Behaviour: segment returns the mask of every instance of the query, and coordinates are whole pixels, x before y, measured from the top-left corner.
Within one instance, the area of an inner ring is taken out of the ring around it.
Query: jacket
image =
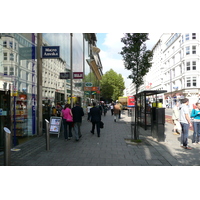
[[[97,122],[101,121],[101,112],[99,108],[95,107],[94,107],[90,109],[90,116],[91,122]]]
[[[73,120],[73,122],[82,122],[82,116],[84,116],[83,108],[79,106],[76,106],[72,108]]]
[[[193,118],[197,120],[200,120],[200,113],[199,115],[200,111],[200,110],[196,109],[193,109],[191,113],[191,118]]]

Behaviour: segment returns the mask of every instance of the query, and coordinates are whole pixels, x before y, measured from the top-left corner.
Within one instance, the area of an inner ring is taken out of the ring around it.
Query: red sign
[[[128,96],[127,103],[127,107],[134,107],[135,105],[135,97],[133,96]]]
[[[73,72],[73,79],[83,79],[83,72]]]
[[[98,87],[92,87],[91,91],[97,91],[98,89]]]

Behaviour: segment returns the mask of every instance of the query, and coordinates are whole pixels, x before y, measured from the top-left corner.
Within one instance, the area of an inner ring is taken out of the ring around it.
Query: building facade
[[[160,90],[168,90],[163,96],[159,96],[160,101],[164,104],[168,104],[170,108],[178,101],[184,97],[189,98],[191,107],[199,100],[200,88],[200,78],[199,80],[200,72],[200,59],[199,61],[200,53],[200,49],[199,33],[167,33],[162,34],[160,38],[156,44],[152,49],[154,54],[151,68],[149,72],[145,78],[145,89]]]
[[[9,96],[9,103],[10,107],[8,111],[8,102],[1,103],[0,108],[0,116],[1,120],[0,127],[0,149],[3,145],[3,126],[9,126],[13,135],[14,146],[27,137],[42,134],[39,133],[37,128],[40,120],[44,121],[44,119],[38,119],[39,106],[36,104],[43,105],[43,114],[46,109],[51,116],[51,108],[58,103],[64,104],[67,103],[72,103],[73,106],[78,100],[84,108],[93,100],[99,100],[99,83],[102,75],[102,66],[100,58],[98,54],[100,50],[96,47],[97,38],[95,33],[45,33],[41,34],[42,41],[39,42],[39,38],[37,33],[0,33],[0,88],[2,99],[4,99],[5,95]],[[43,59],[40,64],[40,52],[38,55],[38,50],[39,49],[37,44],[42,44],[41,46],[59,46],[60,50],[60,58],[53,58]],[[73,75],[74,72],[79,72],[83,73],[83,77],[79,79],[60,79],[60,72],[67,72]],[[85,89],[85,82],[92,83],[92,86],[95,87],[94,91],[86,92]],[[38,78],[38,68],[41,68],[41,78],[40,80]],[[41,90],[41,103],[37,92]],[[42,83],[42,87],[39,86],[38,79]],[[10,123],[6,125],[6,121],[10,121]]]

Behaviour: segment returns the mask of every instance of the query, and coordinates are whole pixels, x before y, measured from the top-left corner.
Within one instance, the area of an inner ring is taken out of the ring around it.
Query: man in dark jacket
[[[80,127],[82,122],[82,116],[84,116],[83,108],[78,104],[80,103],[76,103],[76,105],[73,109],[72,107],[73,120],[74,124],[74,129],[75,133],[76,141],[79,141],[79,138],[82,136],[81,133]]]
[[[93,108],[90,109],[90,115],[92,124],[92,128],[91,133],[94,134],[95,125],[96,125],[97,133],[98,137],[100,137],[100,130],[101,114],[100,109],[96,107],[96,103],[94,101],[93,104]]]

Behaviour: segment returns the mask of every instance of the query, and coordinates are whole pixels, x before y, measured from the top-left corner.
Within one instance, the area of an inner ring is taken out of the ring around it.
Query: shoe
[[[191,144],[196,145],[196,143],[193,143]]]
[[[116,119],[114,119],[114,122],[116,122]]]
[[[79,140],[82,136],[81,134],[79,137]]]
[[[79,139],[76,139],[76,141],[79,141]]]
[[[181,148],[185,148],[185,146],[180,146]]]
[[[100,135],[97,136],[100,137]]]
[[[172,134],[176,135],[180,135],[178,133],[175,132]]]
[[[185,149],[191,150],[193,148],[189,147],[185,147]]]
[[[90,131],[93,135],[95,133],[91,131]]]

